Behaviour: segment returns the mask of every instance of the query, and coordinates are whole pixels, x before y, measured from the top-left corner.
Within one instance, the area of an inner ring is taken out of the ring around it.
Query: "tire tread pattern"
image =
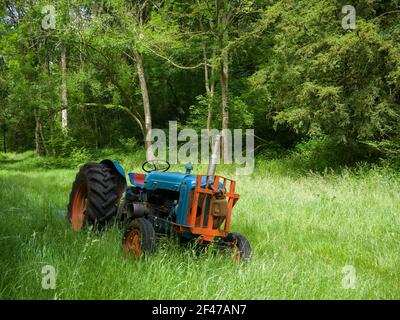
[[[70,195],[68,207],[68,218],[71,222],[72,214],[72,206],[74,198],[79,186],[83,183],[86,183],[88,188],[88,198],[86,223],[93,225],[101,229],[111,223],[117,212],[117,205],[119,196],[117,176],[109,167],[104,164],[96,163],[89,163],[82,166],[76,176]]]
[[[131,232],[135,229],[139,230],[141,234],[141,250],[144,255],[147,253],[152,253],[155,251],[156,243],[156,238],[155,231],[152,224],[148,220],[144,218],[137,218],[130,221],[126,226],[123,237],[122,242],[124,246],[126,240]]]

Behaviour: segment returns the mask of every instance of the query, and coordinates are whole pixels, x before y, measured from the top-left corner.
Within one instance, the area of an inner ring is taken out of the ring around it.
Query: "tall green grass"
[[[101,234],[90,232],[73,233],[62,214],[66,209],[70,188],[76,173],[75,169],[45,169],[29,155],[1,155],[0,164],[0,299],[382,299],[400,299],[400,175],[393,170],[380,168],[350,170],[344,169],[339,172],[303,173],[286,169],[284,160],[259,161],[252,177],[237,177],[240,199],[234,210],[231,229],[246,234],[253,248],[253,259],[247,264],[238,264],[224,256],[204,253],[198,256],[192,250],[181,248],[173,241],[165,241],[160,244],[156,255],[142,261],[124,260],[121,246],[121,231],[116,226]],[[57,271],[56,290],[44,290],[41,285],[42,277],[41,270],[44,265],[53,265]],[[355,290],[342,288],[342,268],[346,265],[354,265],[357,277]],[[234,169],[222,166],[218,173],[232,176]],[[136,168],[135,161],[121,156],[125,166]]]

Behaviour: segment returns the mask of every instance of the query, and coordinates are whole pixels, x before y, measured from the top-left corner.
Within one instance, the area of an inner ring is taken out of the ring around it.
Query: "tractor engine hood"
[[[178,173],[162,172],[150,172],[146,177],[145,181],[144,188],[149,191],[153,191],[157,189],[161,189],[175,191],[180,191],[181,186],[184,185],[188,186],[188,190],[191,190],[195,188],[197,175],[187,174],[176,172]],[[202,177],[202,185],[204,188],[206,181],[206,177]],[[210,183],[212,183],[214,179],[210,179]]]

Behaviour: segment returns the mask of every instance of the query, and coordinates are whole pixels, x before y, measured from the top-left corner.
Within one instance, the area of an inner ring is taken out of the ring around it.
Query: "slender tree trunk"
[[[39,157],[43,156],[47,154],[48,154],[42,127],[40,111],[38,108],[34,108],[35,126],[35,135],[36,155]],[[50,59],[47,46],[48,42],[48,40],[47,35],[44,42],[45,48],[45,52],[44,59],[45,59],[43,68],[45,73],[46,71],[48,75],[50,75],[51,72],[50,67]],[[41,66],[40,52],[38,52],[38,62]]]
[[[7,130],[6,124],[4,124],[3,131],[3,147],[4,153],[7,153],[7,143],[6,138],[7,138],[6,134]]]
[[[57,116],[56,112],[55,112],[51,114],[50,119],[51,117],[50,128],[50,142],[52,155],[55,156],[56,154],[54,139],[54,129],[56,125],[57,117]]]
[[[61,61],[62,83],[62,90],[61,94],[62,106],[62,113],[61,118],[62,116],[61,124],[64,134],[67,134],[68,126],[68,104],[67,91],[66,74],[67,68],[66,47],[64,40],[62,43],[61,52]]]
[[[210,132],[213,118],[212,101],[214,94],[214,86],[215,82],[214,75],[214,64],[212,60],[211,67],[211,71],[209,67],[209,61],[207,51],[207,42],[203,40],[202,45],[203,50],[204,70],[204,74],[206,91],[208,104],[207,125],[207,130],[209,134]],[[200,17],[199,21],[201,33],[206,33],[203,23],[202,19]],[[215,51],[213,48],[212,58],[215,59]],[[212,29],[212,24],[210,26]]]
[[[96,133],[95,136],[95,141],[96,149],[98,149],[99,145],[98,136],[100,135],[98,134],[99,132],[97,121],[97,117],[95,111],[93,114],[94,119],[95,133]]]
[[[229,1],[220,0],[216,0],[217,10],[217,21],[218,39],[220,59],[220,66],[219,71],[220,75],[221,97],[222,130],[221,153],[221,159],[224,163],[227,149],[226,142],[228,141],[227,132],[229,125],[229,53],[226,47],[229,40],[228,27],[230,19]]]
[[[204,67],[205,83],[207,96],[208,100],[208,105],[207,126],[207,131],[210,132],[212,124],[214,113],[212,109],[212,101],[214,94],[215,81],[214,80],[214,68],[212,64],[211,69],[211,76],[210,73],[209,68],[208,66],[209,62],[207,54],[207,47],[205,43],[203,43],[203,47]],[[213,56],[214,58],[214,53]]]
[[[221,86],[222,118],[222,129],[228,129],[229,119],[229,108],[228,89],[229,71],[228,60],[228,56],[227,54],[223,54],[222,60],[221,73]]]
[[[35,139],[36,151],[36,155],[39,157],[43,156],[44,154],[42,147],[41,138],[41,129],[40,115],[38,110],[36,109],[34,110],[35,122]]]
[[[142,57],[141,56],[134,46],[132,46],[132,53],[134,57],[136,64],[137,71],[140,84],[143,103],[145,120],[144,131],[144,140],[145,144],[146,156],[147,160],[152,160],[153,156],[154,157],[152,148],[151,139],[152,122],[151,113],[150,103],[148,90],[143,63]]]
[[[221,80],[220,79],[221,87],[221,96],[222,118],[222,141],[221,146],[223,151],[221,159],[223,159],[224,152],[226,147],[224,142],[228,141],[226,135],[227,135],[227,131],[229,124],[229,100],[228,96],[229,92],[229,56],[227,51],[223,51],[221,58],[221,66],[220,70],[221,74],[220,76]],[[224,39],[226,39],[228,35],[224,34]]]
[[[49,154],[46,142],[44,136],[40,114],[39,115],[39,128],[40,138],[44,152],[45,155],[48,155]]]

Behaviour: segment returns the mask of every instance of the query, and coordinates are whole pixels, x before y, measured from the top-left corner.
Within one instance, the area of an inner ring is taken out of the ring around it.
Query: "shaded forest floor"
[[[193,251],[181,248],[173,241],[160,244],[156,255],[144,261],[127,261],[123,258],[121,246],[121,231],[115,226],[101,235],[90,232],[72,233],[64,217],[71,185],[77,170],[48,168],[56,165],[49,160],[35,160],[30,153],[15,155],[0,155],[0,299],[247,299],[400,299],[400,175],[394,170],[383,168],[342,169],[336,172],[325,171],[320,173],[302,172],[291,169],[284,160],[258,161],[253,177],[237,176],[240,199],[234,210],[231,229],[245,234],[252,244],[254,256],[248,264],[236,264],[227,257],[209,254],[195,255]],[[57,271],[56,290],[42,290],[42,267],[46,265],[53,265]],[[356,273],[355,289],[344,289],[342,283],[346,281],[345,264],[354,266]],[[142,156],[138,155],[130,158],[123,156],[119,159],[130,169],[139,169],[135,165]],[[218,170],[220,174],[232,176],[233,168],[221,166]],[[195,173],[204,171],[202,166],[195,166]],[[175,166],[175,170],[183,170],[182,166]]]

